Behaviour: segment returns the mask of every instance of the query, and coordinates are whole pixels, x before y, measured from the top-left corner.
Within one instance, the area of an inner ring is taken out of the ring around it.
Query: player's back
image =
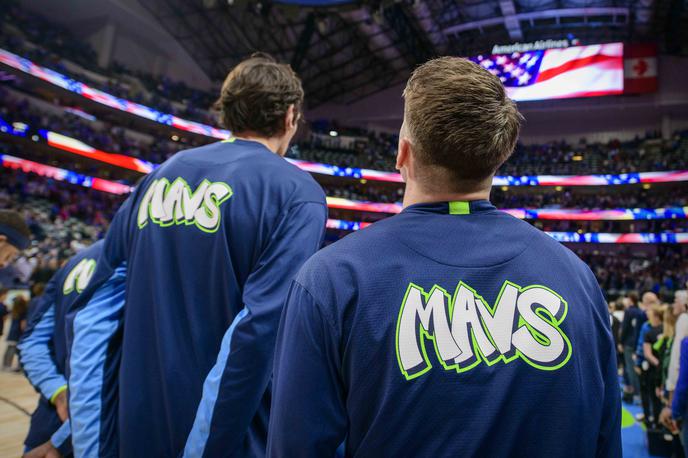
[[[50,356],[60,374],[66,374],[68,349],[65,320],[68,309],[88,283],[95,269],[97,260],[102,249],[103,241],[101,240],[80,251],[67,261],[53,276],[47,284],[43,295],[38,298],[35,307],[31,309],[27,328],[23,335],[23,341],[29,340],[36,330],[50,340]],[[23,349],[24,353],[31,353],[30,349]]]
[[[617,423],[606,414],[619,409],[618,387],[605,385],[605,380],[615,376],[615,363],[606,305],[593,275],[573,253],[533,227],[497,210],[487,200],[467,203],[417,204],[397,215],[347,237],[314,255],[306,264],[296,280],[312,297],[327,330],[323,334],[331,345],[322,345],[325,354],[331,350],[338,354],[329,358],[341,382],[345,405],[320,405],[320,411],[327,413],[320,425],[332,418],[332,412],[345,412],[346,421],[337,424],[348,425],[347,456],[543,456],[594,456],[600,441],[614,441],[619,432],[604,429]],[[275,414],[273,421],[281,436],[271,441],[274,451],[294,449],[282,435],[284,416]],[[302,356],[282,354],[276,370],[293,363]],[[312,437],[318,442],[319,421],[314,419],[309,432],[297,437]],[[288,408],[298,417],[298,406]],[[314,370],[311,377],[323,377]]]
[[[261,256],[270,244],[276,230],[291,207],[303,202],[325,203],[322,191],[312,178],[256,142],[234,139],[178,153],[142,182],[129,208],[127,284],[122,353],[119,381],[119,415],[120,455],[133,456],[145,450],[166,456],[178,454],[183,448],[195,417],[205,378],[217,360],[223,336],[233,322],[246,314],[245,304],[257,300],[245,288],[253,272],[260,268]]]

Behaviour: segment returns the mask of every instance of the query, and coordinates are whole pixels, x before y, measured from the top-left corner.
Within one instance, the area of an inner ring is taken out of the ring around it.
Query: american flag
[[[483,56],[481,55],[470,59],[498,77],[506,87],[517,87],[526,86],[535,83],[543,57],[544,51],[521,52],[517,52],[510,54]]]
[[[580,46],[558,49],[554,49],[475,57],[470,59],[498,77],[505,86],[510,97],[517,101],[596,96],[622,93],[624,84],[623,65],[623,43],[612,43],[600,45]]]

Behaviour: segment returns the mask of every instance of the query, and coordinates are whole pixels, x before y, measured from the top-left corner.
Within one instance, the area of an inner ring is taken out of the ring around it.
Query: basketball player
[[[50,456],[58,450],[63,457],[71,454],[70,425],[68,417],[67,386],[67,361],[68,349],[65,320],[68,308],[88,284],[102,249],[103,242],[99,241],[82,250],[74,256],[58,270],[47,284],[43,295],[39,297],[19,344],[20,360],[28,380],[41,395],[38,405],[31,418],[30,428],[25,443],[28,458],[35,456]]]
[[[515,149],[521,117],[496,76],[468,60],[446,57],[427,62],[413,73],[404,92],[405,114],[400,136],[397,165],[406,183],[403,212],[349,236],[314,255],[293,281],[278,335],[268,453],[275,457],[327,457],[346,439],[346,456],[620,457],[620,398],[614,346],[604,297],[591,270],[570,251],[529,224],[497,210],[488,200],[494,173]]]
[[[74,335],[71,358],[70,397],[73,443],[76,456],[259,456],[265,454],[274,345],[279,320],[290,282],[300,267],[322,244],[327,216],[324,193],[311,176],[287,162],[283,157],[297,128],[303,100],[302,84],[292,69],[265,56],[254,56],[236,66],[226,78],[218,104],[223,123],[234,135],[225,141],[177,153],[144,179],[116,215],[107,234],[102,259],[89,286],[75,306]],[[109,303],[108,294],[97,289],[112,275],[126,276],[126,300],[123,307]],[[106,401],[118,399],[116,408],[107,407]]]

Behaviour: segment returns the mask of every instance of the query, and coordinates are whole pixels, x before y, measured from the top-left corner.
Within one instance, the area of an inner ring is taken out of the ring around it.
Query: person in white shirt
[[[678,290],[675,294],[673,305],[673,313],[678,317],[676,325],[675,335],[672,346],[666,386],[667,391],[672,392],[674,391],[678,377],[681,341],[688,336],[688,315],[687,311],[688,301],[688,290]]]
[[[668,403],[669,407],[665,407],[660,415],[660,422],[666,425],[670,425],[671,415],[671,405],[673,398],[673,394],[678,380],[680,357],[681,343],[688,335],[688,290],[676,290],[674,297],[674,301],[672,306],[674,315],[678,317],[675,326],[675,333],[672,345],[667,377],[665,387],[668,393]]]

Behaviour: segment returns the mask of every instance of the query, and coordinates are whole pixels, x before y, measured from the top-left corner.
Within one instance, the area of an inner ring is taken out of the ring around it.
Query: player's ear
[[[402,136],[399,140],[398,150],[396,160],[396,169],[401,171],[404,167],[408,167],[411,153],[411,146],[410,142],[407,138]]]
[[[284,128],[285,132],[295,129],[298,122],[298,115],[295,108],[294,103],[288,107],[288,109],[285,118],[285,123]]]

